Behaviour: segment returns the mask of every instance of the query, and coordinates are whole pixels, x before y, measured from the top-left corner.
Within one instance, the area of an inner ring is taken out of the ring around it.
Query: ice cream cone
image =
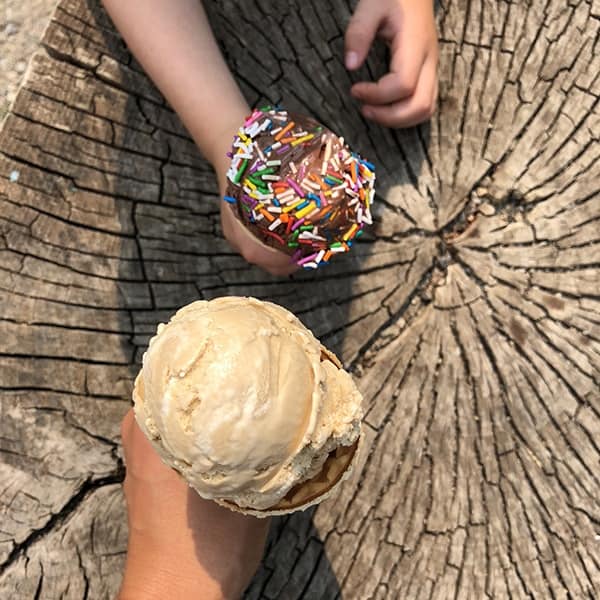
[[[324,347],[296,317],[279,306],[249,298],[221,298],[209,302],[200,301],[183,308],[165,325],[161,325],[144,358],[144,366],[136,380],[133,396],[136,420],[164,462],[173,468],[202,496],[236,511],[261,517],[304,509],[326,498],[349,474],[356,459],[360,437],[361,397],[351,378],[335,355]]]

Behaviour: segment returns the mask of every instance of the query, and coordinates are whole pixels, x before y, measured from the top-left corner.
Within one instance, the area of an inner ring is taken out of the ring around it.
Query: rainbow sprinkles
[[[347,147],[344,140],[311,118],[267,106],[253,111],[233,139],[232,151],[227,155],[232,159],[227,175],[229,183],[225,201],[236,206],[238,218],[262,241],[290,255],[292,261],[306,269],[314,269],[329,262],[334,254],[348,252],[366,224],[372,224],[371,207],[374,197],[375,167]]]

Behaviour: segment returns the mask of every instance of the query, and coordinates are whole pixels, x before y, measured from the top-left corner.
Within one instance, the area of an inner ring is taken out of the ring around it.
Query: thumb
[[[345,39],[345,64],[347,69],[352,70],[356,69],[362,65],[368,53],[384,15],[382,7],[384,3],[380,2],[373,3],[366,0],[360,0],[346,30]]]

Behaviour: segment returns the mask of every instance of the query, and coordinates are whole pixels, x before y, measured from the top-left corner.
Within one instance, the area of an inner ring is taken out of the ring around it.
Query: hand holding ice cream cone
[[[172,598],[201,598],[211,600],[240,597],[260,563],[268,530],[269,521],[233,513],[208,500],[204,500],[187,485],[175,471],[164,464],[136,423],[131,409],[124,418],[121,429],[127,472],[123,487],[128,509],[129,538],[126,569],[118,600],[144,600]]]

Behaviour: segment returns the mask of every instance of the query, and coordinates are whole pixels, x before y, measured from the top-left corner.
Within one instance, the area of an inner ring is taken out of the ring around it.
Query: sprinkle
[[[285,242],[282,237],[275,233],[267,229],[268,230],[264,230],[264,234],[265,232],[268,236],[269,235],[278,241],[281,245],[285,245]]]
[[[366,178],[370,179],[372,177],[372,173],[364,166],[362,164],[359,168],[360,171]]]
[[[258,117],[262,115],[262,111],[256,110],[258,111],[254,111],[244,124],[244,127],[247,127],[253,123]]]
[[[315,202],[311,202],[310,204],[301,210],[299,210],[296,214],[297,218],[301,218],[307,215],[311,212],[316,208]]]
[[[284,213],[290,212],[290,211],[295,209],[296,207],[304,202],[304,200],[299,200],[291,204],[286,206],[283,210]]]
[[[366,166],[372,171],[375,171],[375,166],[371,163],[363,159],[361,159],[361,163]]]
[[[350,228],[343,236],[342,240],[346,241],[351,238],[358,228],[358,226],[355,222]]]
[[[287,180],[286,180],[289,184],[300,197],[304,198],[305,194],[304,193],[294,180],[290,179],[292,178],[287,178]]]
[[[285,204],[289,203],[292,199],[296,197],[294,190],[289,190],[284,193],[277,196],[279,201],[284,204]]]
[[[327,166],[331,157],[331,137],[327,140],[324,158],[322,166],[321,174],[323,175],[325,174],[327,170]]]
[[[289,131],[296,125],[293,121],[290,121],[282,130],[278,132],[274,139],[278,141]]]
[[[319,253],[314,253],[297,261],[297,264],[301,266],[309,262],[314,260],[318,254]]]
[[[318,183],[321,189],[325,191],[327,188],[324,181],[317,175],[313,173],[312,172],[309,176],[310,179]]]
[[[270,222],[273,222],[275,219],[268,211],[264,209],[260,209],[260,213]]]
[[[241,166],[235,176],[234,179],[233,183],[237,184],[238,182],[239,184],[242,175],[246,168],[248,163],[248,159],[244,159]]]
[[[307,194],[307,197],[313,200],[320,209],[321,206],[321,201],[320,197],[315,195],[315,194],[311,192]]]
[[[267,161],[266,164],[268,167],[272,167],[281,165],[281,160],[273,160],[271,161]]]
[[[305,220],[304,218],[301,218],[292,226],[291,231],[294,231],[300,227]]]
[[[224,196],[223,199],[227,202],[231,204],[235,204],[237,202],[236,199],[230,196]]]
[[[268,228],[271,232],[272,231],[278,227],[281,223],[281,219],[277,219],[271,223]]]
[[[320,191],[321,187],[317,184],[309,181],[305,178],[299,186],[307,191]]]
[[[314,136],[314,134],[309,134],[295,140],[290,144],[294,147],[302,143],[312,139]]]

